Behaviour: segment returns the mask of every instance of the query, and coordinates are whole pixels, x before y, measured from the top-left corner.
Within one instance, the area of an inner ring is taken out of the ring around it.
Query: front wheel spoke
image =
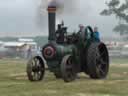
[[[33,59],[32,66],[34,68],[38,67],[37,66],[35,61]]]
[[[41,72],[36,73],[38,74],[38,80],[40,78],[41,74]]]
[[[38,64],[39,61],[36,57],[34,60],[36,66],[38,66],[39,62]]]
[[[41,71],[46,70],[42,67],[39,67],[39,71]]]
[[[38,72],[35,72],[34,74],[35,80],[38,80],[39,78]]]
[[[30,76],[34,76],[34,72],[32,70],[30,74],[32,75]]]
[[[33,79],[37,80],[36,79],[36,72],[34,72],[33,77]]]
[[[40,61],[38,59],[36,63],[39,67],[40,64]]]

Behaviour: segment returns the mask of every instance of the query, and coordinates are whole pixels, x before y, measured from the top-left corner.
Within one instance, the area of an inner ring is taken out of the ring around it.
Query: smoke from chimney
[[[63,8],[64,0],[48,0],[48,6],[56,6],[57,9],[61,8],[62,6]]]
[[[60,23],[64,16],[65,18],[65,15],[72,15],[72,13],[76,13],[80,10],[76,7],[80,7],[76,5],[78,5],[77,1],[79,2],[79,0],[44,0],[40,0],[39,3],[38,7],[39,6],[37,10],[37,25],[41,31],[47,28],[47,10],[48,6],[56,6],[57,10],[56,12],[57,20],[56,18],[57,24]]]
[[[57,15],[60,15],[62,13],[71,14],[76,12],[80,9],[78,9],[79,5],[78,7],[77,5],[79,1],[80,0],[41,0],[41,5],[40,3],[41,9],[41,10],[43,13],[42,14],[48,13],[46,11],[46,10],[48,6],[56,6],[57,10]]]

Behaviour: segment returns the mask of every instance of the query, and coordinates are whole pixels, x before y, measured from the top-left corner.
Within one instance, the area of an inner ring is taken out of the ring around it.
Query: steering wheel
[[[91,26],[87,26],[85,29],[85,34],[87,38],[88,39],[93,38],[93,30]],[[89,35],[90,35],[90,36],[89,37]]]

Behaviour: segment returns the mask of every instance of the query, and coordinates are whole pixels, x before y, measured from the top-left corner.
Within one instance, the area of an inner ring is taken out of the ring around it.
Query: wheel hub
[[[40,67],[38,66],[36,66],[32,68],[32,71],[35,72],[39,72],[40,71]]]

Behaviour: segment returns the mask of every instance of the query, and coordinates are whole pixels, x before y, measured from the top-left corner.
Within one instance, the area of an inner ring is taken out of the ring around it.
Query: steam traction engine
[[[55,23],[56,7],[52,6],[50,6],[49,8],[48,6],[49,26],[49,36],[48,38],[49,42],[43,47],[41,52],[42,54],[42,56],[46,61],[48,68],[51,72],[53,72],[57,79],[58,78],[62,78],[65,82],[69,82],[75,80],[77,73],[81,72],[85,72],[88,75],[93,79],[101,79],[106,77],[108,73],[109,67],[109,58],[108,51],[105,44],[95,39],[93,31],[91,27],[89,26],[86,27],[84,31],[76,33],[72,33],[71,35],[67,35],[67,29],[63,24],[59,24],[57,30],[55,30]],[[31,81],[39,81],[43,79],[45,71],[45,64],[43,59],[39,56],[34,56],[36,57],[31,58],[27,65],[27,71],[28,79]]]

